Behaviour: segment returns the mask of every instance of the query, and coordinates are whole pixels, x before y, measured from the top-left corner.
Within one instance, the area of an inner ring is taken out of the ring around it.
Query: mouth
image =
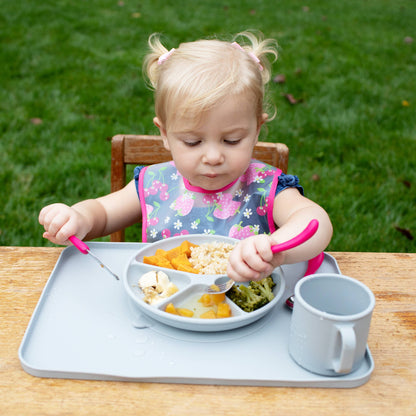
[[[219,175],[217,174],[214,173],[210,174],[205,174],[204,176],[211,179],[214,178],[215,178]]]

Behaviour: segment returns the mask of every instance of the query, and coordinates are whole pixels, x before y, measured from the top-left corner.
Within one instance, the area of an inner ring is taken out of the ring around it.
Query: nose
[[[206,146],[204,150],[205,151],[203,157],[203,162],[210,165],[216,165],[220,164],[224,162],[224,156],[220,146],[212,144],[213,145]]]

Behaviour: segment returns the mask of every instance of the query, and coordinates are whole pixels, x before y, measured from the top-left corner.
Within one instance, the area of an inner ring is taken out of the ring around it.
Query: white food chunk
[[[168,276],[162,271],[151,271],[144,274],[139,280],[139,287],[142,289],[149,287],[152,287],[160,292],[164,289],[170,281]]]
[[[164,290],[160,295],[161,297],[165,298],[170,296],[177,292],[178,290],[177,286],[173,283],[171,282],[170,281]]]
[[[144,297],[144,301],[149,304],[154,304],[170,296],[178,291],[177,286],[171,282],[167,274],[162,271],[151,271],[146,273],[140,278],[138,283],[145,296]]]
[[[156,276],[157,282],[156,289],[159,293],[163,293],[168,287],[170,283],[171,283],[167,274],[161,271],[158,271],[157,273],[156,271],[157,277]]]

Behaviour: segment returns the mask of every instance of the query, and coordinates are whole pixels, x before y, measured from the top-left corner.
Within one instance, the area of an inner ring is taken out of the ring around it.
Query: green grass
[[[38,211],[45,205],[59,200],[71,204],[79,200],[108,193],[110,188],[110,143],[107,138],[119,133],[154,133],[152,93],[146,87],[141,74],[141,65],[148,36],[155,31],[163,33],[168,47],[175,47],[179,42],[214,36],[225,37],[248,28],[260,29],[266,36],[277,38],[280,46],[280,59],[274,66],[274,74],[286,74],[285,84],[270,83],[269,93],[277,109],[277,117],[262,134],[262,140],[286,142],[290,149],[289,172],[299,176],[308,196],[326,208],[332,219],[335,231],[329,250],[415,252],[416,218],[416,5],[413,0],[274,1],[266,0],[195,1],[183,2],[174,1],[60,0],[2,2],[0,10],[0,133],[0,245],[51,245],[42,239],[42,229],[37,222]],[[291,106],[284,94],[292,94],[299,102]],[[127,234],[129,239],[137,239],[138,231]]]

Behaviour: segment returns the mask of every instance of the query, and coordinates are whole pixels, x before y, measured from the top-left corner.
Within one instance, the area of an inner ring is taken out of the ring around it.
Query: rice
[[[234,244],[219,242],[214,242],[212,243],[203,243],[196,247],[191,247],[191,255],[189,259],[194,268],[198,269],[200,274],[225,274],[226,272],[229,255],[234,247]]]

